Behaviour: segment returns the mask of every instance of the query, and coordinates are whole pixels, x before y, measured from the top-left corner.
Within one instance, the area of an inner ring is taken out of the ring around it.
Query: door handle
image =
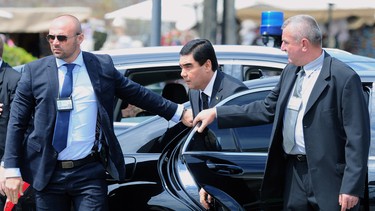
[[[207,167],[211,170],[221,174],[231,174],[229,175],[236,174],[241,174],[244,172],[242,168],[238,166],[230,164],[221,164],[215,163],[209,160],[207,160],[206,163]]]

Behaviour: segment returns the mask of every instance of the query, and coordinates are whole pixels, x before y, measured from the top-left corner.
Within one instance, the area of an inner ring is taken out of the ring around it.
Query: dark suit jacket
[[[210,108],[213,107],[222,100],[231,95],[238,92],[243,91],[248,89],[246,85],[245,85],[239,80],[231,76],[226,74],[221,71],[217,70],[217,76],[214,83],[209,106]],[[200,91],[198,90],[190,89],[189,92],[189,98],[194,117],[199,113],[200,109]]]
[[[5,143],[10,111],[10,105],[13,100],[16,90],[17,84],[21,76],[21,73],[20,73],[15,70],[9,65],[3,61],[3,62],[0,68],[0,103],[3,103],[3,110],[1,115],[0,116],[0,158],[2,158],[4,153]]]
[[[37,190],[42,190],[48,183],[55,169],[57,158],[57,153],[51,144],[53,135],[56,116],[56,100],[58,93],[58,71],[54,56],[49,56],[27,64],[26,64],[12,105],[7,137],[6,149],[4,158],[5,164],[5,168],[20,168],[24,181],[28,182]],[[108,55],[94,55],[87,52],[83,52],[83,58],[95,93],[97,98],[99,119],[101,123],[104,136],[109,152],[107,170],[115,180],[124,180],[125,176],[125,167],[124,158],[113,128],[113,119],[114,97],[118,97],[132,104],[157,114],[169,120],[172,118],[177,108],[177,104],[171,102],[152,92],[124,77],[120,72],[116,70],[111,59]],[[30,129],[30,134],[25,140],[24,135],[30,119],[31,117],[35,126]],[[34,112],[33,116],[29,115]]]
[[[338,193],[344,193],[362,197],[364,193],[370,138],[369,118],[368,107],[364,100],[360,78],[351,68],[326,53],[321,72],[309,98],[303,120],[303,128],[308,165],[315,196],[321,210],[338,210]],[[282,145],[283,139],[282,133],[284,112],[299,68],[290,64],[283,70],[279,83],[265,99],[245,106],[221,107],[217,108],[219,127],[232,127],[265,123],[274,123],[272,132],[268,158],[262,188],[262,199],[269,199],[282,196],[284,184],[286,161]]]

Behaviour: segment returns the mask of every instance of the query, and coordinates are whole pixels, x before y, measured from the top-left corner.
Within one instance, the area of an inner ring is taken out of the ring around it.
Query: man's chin
[[[53,55],[57,58],[61,59],[62,55],[60,52],[53,52]]]

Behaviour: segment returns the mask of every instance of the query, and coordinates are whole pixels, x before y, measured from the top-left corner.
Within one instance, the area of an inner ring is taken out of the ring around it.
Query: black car
[[[181,123],[177,124],[163,119],[157,116],[153,116],[138,124],[123,130],[119,124],[115,124],[117,133],[125,158],[127,170],[127,181],[121,184],[114,181],[109,185],[109,197],[111,210],[115,210],[115,207],[122,207],[127,210],[204,210],[199,201],[199,188],[203,186],[211,194],[223,210],[281,210],[282,201],[265,204],[259,200],[259,190],[264,171],[272,125],[265,125],[249,127],[218,129],[215,123],[211,124],[206,132],[202,134],[195,133],[195,129],[185,128]],[[326,49],[332,56],[337,57],[351,66],[359,73],[363,82],[364,90],[369,97],[369,108],[371,113],[373,85],[375,81],[375,59],[358,56],[343,51],[332,49]],[[242,78],[250,90],[238,93],[224,100],[218,105],[237,104],[243,104],[264,98],[278,81],[278,76],[269,76],[259,75],[254,78]],[[372,143],[369,160],[369,173],[368,192],[365,199],[361,201],[363,209],[375,208],[374,184],[375,180],[374,155],[375,151]],[[278,55],[274,61],[283,64],[280,58],[284,58],[284,66],[287,61],[286,55]],[[271,64],[273,55],[269,55],[261,61]],[[244,70],[239,63],[237,66],[242,73],[237,75],[245,76]],[[189,103],[185,103],[185,107],[189,107]]]
[[[120,182],[108,178],[108,193],[110,210],[165,210],[204,210],[199,201],[198,193],[200,186],[204,185],[205,189],[211,194],[224,210],[279,210],[282,202],[277,200],[272,204],[264,204],[259,199],[259,188],[262,181],[272,124],[266,125],[240,128],[218,129],[215,123],[211,124],[206,132],[202,134],[197,134],[194,128],[187,128],[180,123],[175,123],[141,110],[134,116],[125,116],[122,111],[128,106],[127,102],[116,99],[114,128],[125,158],[126,168],[126,181]],[[251,102],[265,97],[278,81],[278,76],[287,63],[287,55],[279,49],[260,46],[214,46],[217,54],[220,70],[225,72],[244,81],[250,90],[232,95],[217,105],[230,104],[242,104]],[[186,87],[180,76],[179,57],[179,52],[182,46],[173,47],[149,47],[137,49],[127,49],[99,52],[95,53],[106,53],[111,56],[117,69],[131,79],[164,96],[167,85],[173,83],[182,85],[185,89],[177,95],[186,95]],[[335,49],[326,49],[328,53],[348,64],[360,74],[364,88],[369,97],[369,108],[372,115],[372,96],[375,79],[375,59],[351,54],[347,52]],[[361,202],[364,208],[375,208],[375,176],[374,147],[371,143],[369,162],[369,177],[367,198]],[[189,107],[189,102],[184,102],[185,107]]]
[[[118,136],[127,161],[128,181],[122,184],[116,184],[116,188],[112,189],[109,194],[111,207],[119,206],[130,210],[134,209],[145,210],[203,210],[199,202],[199,188],[203,183],[205,188],[225,210],[281,210],[282,201],[276,201],[271,204],[263,204],[259,198],[259,190],[266,162],[272,124],[248,127],[222,129],[218,129],[215,122],[209,126],[207,131],[202,134],[178,124],[158,136],[157,133],[140,134],[144,131],[154,131],[165,120],[158,117],[154,117],[145,122],[133,127],[129,132]],[[263,99],[277,83],[279,76],[254,80],[245,82],[250,90],[235,94],[224,100],[218,105],[245,104],[257,100]],[[366,198],[361,201],[363,209],[375,208],[375,177],[373,140],[371,140],[371,147],[369,160],[368,179]],[[363,83],[364,91],[368,97],[371,120],[375,119],[371,106],[373,95],[375,76],[374,71],[360,73]]]

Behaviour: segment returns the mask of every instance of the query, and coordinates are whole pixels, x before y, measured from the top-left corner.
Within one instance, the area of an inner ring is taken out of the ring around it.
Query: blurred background
[[[78,0],[0,0],[0,34],[7,44],[5,51],[4,60],[13,65],[22,64],[50,54],[49,46],[45,38],[47,34],[50,21],[59,15],[68,14],[76,15],[83,23],[83,31],[86,39],[81,48],[88,51],[165,45],[181,45],[194,38],[206,38],[217,44],[265,45],[261,38],[260,28],[262,24],[262,11],[279,11],[283,13],[284,19],[297,14],[308,14],[314,16],[319,23],[324,34],[324,47],[337,48],[361,55],[375,57],[375,0],[297,0],[282,0],[278,1],[256,0]]]

